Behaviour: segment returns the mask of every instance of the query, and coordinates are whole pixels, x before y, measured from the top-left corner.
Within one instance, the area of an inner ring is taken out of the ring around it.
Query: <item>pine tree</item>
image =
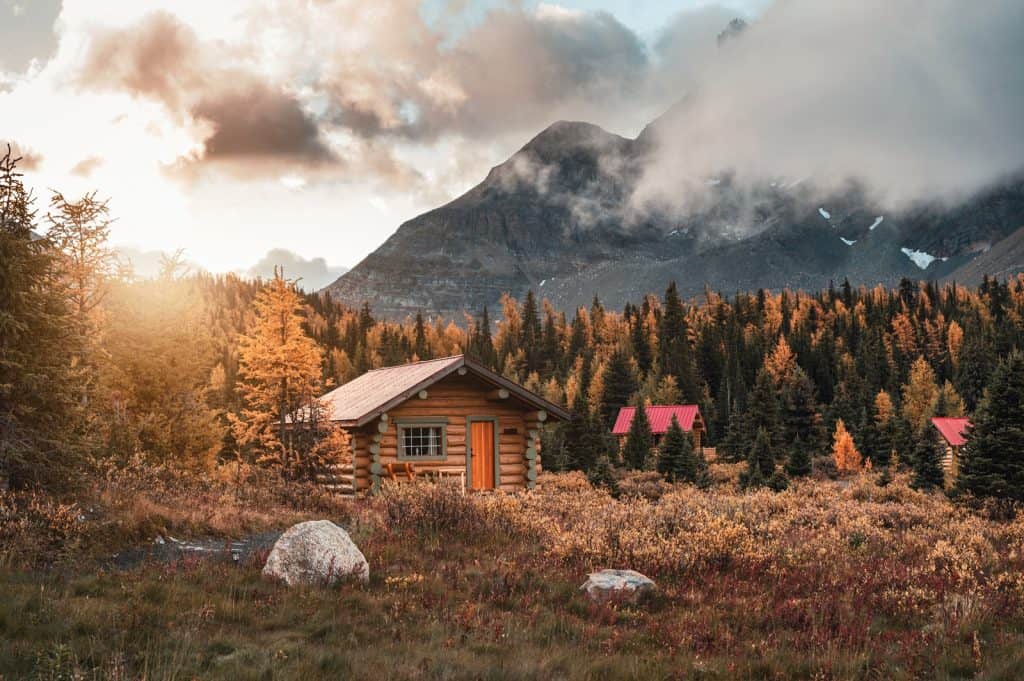
[[[675,377],[684,399],[695,401],[699,393],[690,345],[688,327],[682,302],[674,280],[666,290],[664,301],[664,311],[658,333],[659,350],[658,355],[659,366],[663,374]]]
[[[941,460],[946,450],[937,429],[931,428],[918,437],[912,456],[912,465],[913,473],[912,486],[916,489],[928,490],[943,487],[945,478]]]
[[[250,331],[239,339],[239,371],[243,381],[239,386],[247,406],[232,419],[236,437],[241,445],[258,444],[263,450],[261,458],[282,464],[290,470],[295,462],[286,435],[288,416],[295,418],[294,430],[298,430],[300,419],[309,427],[315,426],[316,416],[314,406],[320,386],[322,351],[302,328],[302,302],[293,285],[284,279],[281,272],[275,271],[275,277],[257,296],[253,304],[256,319]]]
[[[419,360],[426,360],[431,359],[429,347],[426,336],[425,323],[422,312],[417,312],[414,329],[415,338],[414,343],[414,352]]]
[[[644,325],[644,319],[638,312],[630,328],[630,335],[633,354],[640,370],[645,375],[650,371],[653,360],[649,340]]]
[[[586,472],[591,470],[600,456],[605,453],[603,440],[594,419],[584,390],[578,390],[572,404],[570,415],[570,419],[565,428],[565,445],[569,466],[573,470],[577,470]]]
[[[696,462],[694,458],[693,445],[689,438],[681,428],[677,418],[673,415],[672,420],[663,438],[659,451],[657,470],[671,482],[694,482],[696,478]]]
[[[77,312],[64,294],[62,261],[50,239],[34,239],[35,216],[34,201],[17,171],[17,160],[8,148],[0,157],[0,474],[13,488],[42,487],[56,490],[73,486],[80,477],[75,474],[87,449],[86,419],[79,398],[83,393],[85,377],[71,365],[68,358],[81,355],[82,336],[70,332],[76,326]]]
[[[792,477],[803,477],[809,475],[812,469],[812,463],[808,448],[798,436],[791,444],[785,467],[787,474]]]
[[[588,479],[593,486],[607,489],[613,497],[617,497],[619,493],[618,481],[615,474],[615,470],[610,458],[606,455],[601,455],[597,459],[594,465],[587,475]]]
[[[625,351],[620,348],[611,354],[603,376],[603,389],[601,393],[600,413],[605,425],[610,428],[622,407],[628,405],[630,400],[637,389],[637,385],[629,359]]]
[[[769,435],[773,449],[783,444],[783,430],[781,426],[780,408],[777,390],[771,375],[766,369],[762,368],[758,373],[754,388],[748,399],[748,409],[745,420],[748,431],[746,438],[746,442],[753,442],[756,437],[758,430],[763,429]]]
[[[519,347],[523,349],[526,360],[526,373],[541,369],[541,326],[537,302],[532,290],[528,291],[521,310],[521,318],[522,322],[520,332]]]
[[[624,464],[629,468],[635,470],[643,469],[650,453],[654,446],[654,439],[643,401],[638,399],[635,404],[635,411],[626,440],[623,451]]]
[[[858,472],[862,469],[863,461],[861,454],[857,451],[851,435],[846,429],[843,420],[839,419],[836,423],[836,427],[833,437],[833,446],[832,455],[837,469],[842,473]]]
[[[740,476],[740,484],[744,489],[762,486],[775,474],[775,458],[770,437],[766,429],[759,427],[747,457],[747,470]]]
[[[997,365],[969,431],[966,444],[962,447],[957,487],[978,497],[988,497],[1024,501],[1024,355],[1015,351]]]
[[[786,442],[790,443],[790,452],[798,445],[808,450],[801,458],[809,459],[823,448],[824,435],[814,393],[814,388],[806,373],[797,365],[793,370],[790,377],[783,387],[782,395],[784,427],[783,429]]]

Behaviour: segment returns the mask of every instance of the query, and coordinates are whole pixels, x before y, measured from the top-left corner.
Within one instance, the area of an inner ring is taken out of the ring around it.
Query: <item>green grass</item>
[[[126,572],[90,571],[71,577],[11,571],[0,574],[1,678],[292,679],[419,679],[922,678],[1013,679],[1024,662],[1024,637],[1017,625],[989,631],[985,654],[990,663],[976,678],[971,636],[933,636],[887,624],[870,646],[856,640],[844,648],[837,619],[826,611],[794,618],[791,624],[755,604],[761,600],[753,590],[733,587],[732,595],[713,588],[697,592],[686,585],[666,585],[662,599],[647,608],[594,608],[576,592],[582,576],[525,559],[521,568],[508,564],[507,545],[501,561],[494,560],[498,547],[486,546],[419,544],[407,542],[370,545],[371,562],[379,566],[367,586],[348,584],[332,588],[288,589],[262,579],[258,567],[196,562],[171,566],[145,565]],[[804,637],[818,633],[832,640],[820,648]]]
[[[0,679],[791,679],[1018,679],[1024,664],[1024,580],[1021,576],[1024,521],[998,523],[963,514],[944,499],[867,486],[810,486],[784,495],[682,490],[652,506],[630,501],[606,515],[617,502],[583,488],[533,498],[469,497],[428,489],[352,507],[343,521],[371,564],[370,583],[293,589],[262,579],[258,562],[237,566],[211,559],[142,564],[122,572],[100,568],[99,553],[66,554],[44,569],[38,559],[0,562],[0,633]],[[577,591],[590,569],[635,566],[657,579],[660,595],[639,607],[593,606]],[[664,551],[686,548],[701,559],[669,564],[657,554],[628,555],[666,532],[674,532]],[[744,544],[722,543],[722,519],[739,515],[757,539]],[[581,538],[612,541],[591,556],[563,550],[568,540]],[[580,519],[596,523],[577,530]]]

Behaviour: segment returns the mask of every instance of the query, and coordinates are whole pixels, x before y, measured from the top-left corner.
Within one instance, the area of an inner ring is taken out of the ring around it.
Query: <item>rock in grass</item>
[[[634,604],[653,594],[657,588],[655,582],[641,573],[631,570],[606,569],[589,574],[588,579],[580,588],[594,603],[603,603],[611,601],[616,601]]]
[[[369,567],[364,555],[353,542],[347,532],[330,521],[320,520],[300,523],[289,528],[275,543],[262,572],[264,576],[282,581],[289,586],[304,585],[329,585],[343,579],[354,578],[365,582],[369,581]]]

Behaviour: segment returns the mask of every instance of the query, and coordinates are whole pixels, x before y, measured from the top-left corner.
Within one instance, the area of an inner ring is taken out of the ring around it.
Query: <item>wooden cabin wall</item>
[[[356,484],[359,491],[369,490],[372,484],[370,471],[371,459],[370,447],[374,442],[374,435],[380,434],[380,460],[382,465],[398,462],[397,422],[425,418],[446,417],[447,457],[444,461],[412,461],[418,470],[442,467],[466,467],[467,417],[496,417],[500,457],[500,489],[508,492],[527,488],[527,467],[525,457],[529,426],[538,431],[537,410],[529,408],[512,397],[502,400],[489,398],[493,388],[473,377],[452,375],[427,388],[427,396],[424,400],[416,396],[387,412],[386,430],[378,430],[380,421],[376,421],[355,432],[356,454]],[[536,469],[540,472],[539,437],[536,442]],[[515,433],[505,434],[506,429],[515,429]]]

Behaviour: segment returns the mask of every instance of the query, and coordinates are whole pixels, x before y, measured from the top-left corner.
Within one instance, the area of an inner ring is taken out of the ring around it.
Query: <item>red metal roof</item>
[[[667,431],[674,415],[683,431],[692,431],[696,420],[700,429],[704,428],[700,416],[698,405],[652,405],[645,408],[651,428],[653,434],[663,434]],[[612,431],[614,435],[624,435],[629,432],[635,412],[636,407],[622,407],[618,415]]]
[[[941,417],[933,417],[931,420],[933,424],[951,446],[962,446],[966,441],[964,433],[970,423],[969,419],[965,418]]]

